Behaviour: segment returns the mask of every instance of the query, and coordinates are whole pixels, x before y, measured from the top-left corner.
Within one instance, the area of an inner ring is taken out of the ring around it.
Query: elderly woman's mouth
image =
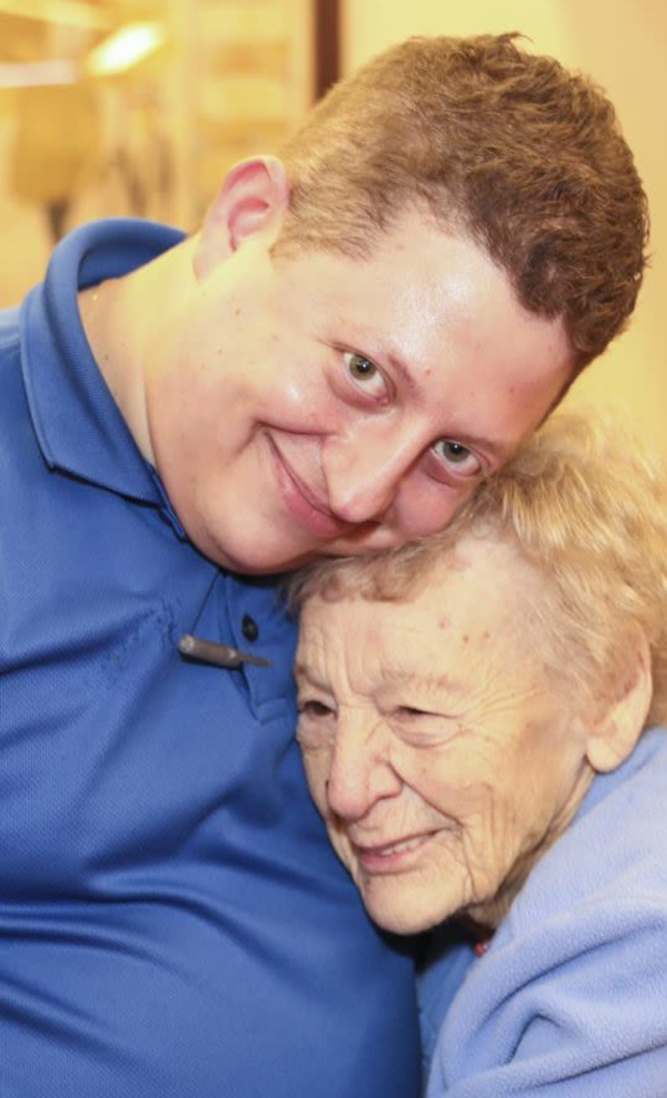
[[[352,842],[353,850],[361,866],[369,873],[387,873],[394,872],[399,868],[406,868],[417,859],[420,852],[436,833],[434,830],[400,839],[394,839],[383,844],[363,845]]]

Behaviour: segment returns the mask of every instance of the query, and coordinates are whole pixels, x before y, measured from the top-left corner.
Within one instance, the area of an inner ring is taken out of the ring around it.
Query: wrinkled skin
[[[591,713],[544,667],[540,636],[528,608],[542,597],[544,579],[507,544],[469,536],[437,568],[419,592],[403,603],[311,599],[304,608],[297,664],[300,715],[298,732],[310,787],[335,848],[357,884],[371,917],[386,929],[401,933],[418,932],[459,912],[486,926],[496,926],[538,855],[566,828],[594,774],[587,755]]]

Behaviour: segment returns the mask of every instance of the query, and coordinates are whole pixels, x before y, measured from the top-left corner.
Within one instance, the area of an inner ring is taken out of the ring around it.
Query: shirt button
[[[244,614],[242,621],[242,632],[245,639],[251,642],[256,641],[259,635],[259,629],[254,619],[249,614]]]

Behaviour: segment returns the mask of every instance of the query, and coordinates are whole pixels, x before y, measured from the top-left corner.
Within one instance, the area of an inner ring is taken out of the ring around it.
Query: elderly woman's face
[[[383,927],[401,933],[418,932],[464,910],[481,921],[494,922],[494,905],[520,881],[539,849],[567,825],[592,775],[586,756],[586,714],[547,671],[531,609],[543,593],[543,580],[509,545],[467,537],[417,595],[401,603],[311,599],[304,608],[297,664],[300,715],[298,732],[309,784],[334,846],[358,885],[369,913]]]

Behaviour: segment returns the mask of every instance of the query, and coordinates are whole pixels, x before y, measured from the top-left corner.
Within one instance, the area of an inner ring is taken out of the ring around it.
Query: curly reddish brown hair
[[[633,311],[642,276],[648,232],[647,200],[629,148],[621,134],[612,105],[601,90],[583,76],[566,71],[555,59],[528,53],[517,46],[515,33],[497,36],[414,38],[388,50],[335,88],[317,106],[283,151],[292,187],[290,206],[277,251],[314,247],[367,258],[381,233],[392,228],[408,204],[422,204],[442,230],[463,232],[480,244],[508,275],[522,306],[546,318],[561,317],[571,343],[575,373],[601,353]]]

